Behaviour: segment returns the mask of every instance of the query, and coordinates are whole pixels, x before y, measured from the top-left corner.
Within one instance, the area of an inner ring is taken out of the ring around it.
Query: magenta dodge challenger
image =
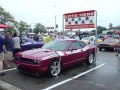
[[[15,61],[18,70],[24,73],[31,74],[37,74],[39,75],[49,73],[50,76],[54,77],[60,74],[61,70],[67,68],[71,67],[71,66],[85,62],[89,65],[93,64],[94,60],[95,53],[96,47],[94,46],[89,46],[83,42],[82,41],[72,40],[54,40],[56,41],[52,41],[42,47],[42,48],[31,50],[26,51],[17,53],[15,57]]]

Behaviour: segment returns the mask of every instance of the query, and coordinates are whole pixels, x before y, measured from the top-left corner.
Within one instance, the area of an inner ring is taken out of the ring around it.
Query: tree
[[[14,27],[14,24],[15,20],[13,16],[8,12],[6,11],[1,7],[0,8],[0,23],[5,24],[11,27],[12,28],[8,28],[4,30],[7,31],[11,32],[11,33],[16,31]]]
[[[91,33],[95,34],[96,32],[96,30],[92,30]]]
[[[97,29],[97,33],[99,34],[103,33],[101,32],[107,30],[107,28],[100,26],[98,26]]]
[[[20,33],[25,32],[29,29],[29,25],[25,22],[21,21],[20,22],[16,22],[15,27],[16,25],[16,27]]]
[[[39,32],[42,33],[42,32],[45,33],[47,32],[45,28],[41,23],[37,23],[35,26],[35,28],[33,30],[34,33],[38,34]]]
[[[113,24],[111,22],[109,25],[109,29],[112,29],[113,28]]]
[[[0,23],[7,24],[11,24],[12,23],[13,24],[15,20],[13,16],[8,12],[3,9],[4,8],[0,7]]]

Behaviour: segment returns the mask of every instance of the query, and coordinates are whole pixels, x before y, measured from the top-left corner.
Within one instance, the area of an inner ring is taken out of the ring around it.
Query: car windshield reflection
[[[56,50],[61,51],[61,50],[65,50],[68,44],[68,41],[52,41],[42,47],[44,49]]]

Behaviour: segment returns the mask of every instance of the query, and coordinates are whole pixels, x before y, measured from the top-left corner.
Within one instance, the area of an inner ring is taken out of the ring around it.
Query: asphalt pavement
[[[16,87],[23,90],[40,90],[45,89],[45,90],[49,89],[56,90],[92,90],[120,90],[120,66],[120,58],[115,56],[115,52],[105,51],[100,52],[98,51],[97,55],[97,59],[96,66],[93,65],[89,66],[85,65],[87,64],[82,64],[63,71],[58,77],[52,78],[48,77],[47,75],[45,76],[37,77],[26,75],[25,75],[21,73],[17,70],[14,68],[6,71],[6,75],[1,77],[0,78],[2,81]],[[14,67],[16,66],[14,65],[13,65]]]

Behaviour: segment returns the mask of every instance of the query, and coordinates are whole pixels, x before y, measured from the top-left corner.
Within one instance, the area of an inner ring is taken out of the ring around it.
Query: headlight
[[[38,60],[33,60],[34,65],[35,64],[39,64],[41,62]]]

